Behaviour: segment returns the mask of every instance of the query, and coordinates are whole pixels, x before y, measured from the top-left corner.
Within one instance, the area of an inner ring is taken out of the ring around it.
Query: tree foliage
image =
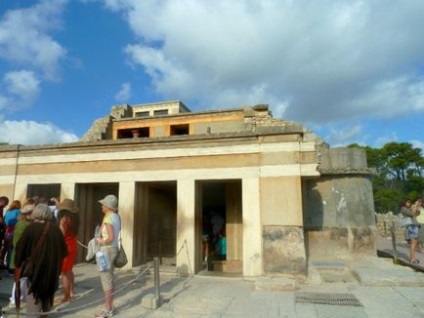
[[[424,167],[424,160],[421,148],[414,148],[412,144],[408,143],[403,143],[391,142],[386,144],[381,148],[373,148],[368,146],[364,147],[353,143],[347,147],[356,147],[364,149],[366,151],[368,167],[372,168],[375,172],[372,178],[374,201],[375,208],[377,212],[384,213],[391,211],[397,213],[399,209],[399,202],[404,198],[409,198],[413,200],[422,195],[424,187],[423,171]]]

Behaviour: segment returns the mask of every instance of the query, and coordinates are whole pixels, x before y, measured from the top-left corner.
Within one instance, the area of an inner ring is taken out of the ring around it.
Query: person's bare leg
[[[113,289],[109,289],[111,290],[106,290],[105,293],[106,304],[106,309],[107,311],[111,311],[113,307]]]
[[[410,244],[410,262],[414,262],[416,259],[417,242],[417,240],[415,239],[411,239]]]
[[[62,273],[62,283],[63,291],[64,295],[62,301],[63,302],[69,301],[71,298],[71,284],[70,273]]]
[[[75,277],[73,272],[70,272],[69,275],[69,281],[70,283],[69,288],[69,292],[70,300],[72,300],[75,295],[74,292],[75,281]]]

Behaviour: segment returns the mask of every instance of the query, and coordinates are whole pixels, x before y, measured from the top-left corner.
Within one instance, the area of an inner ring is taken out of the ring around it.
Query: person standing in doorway
[[[96,240],[100,247],[100,252],[106,257],[108,265],[109,265],[107,269],[100,272],[102,286],[105,296],[105,308],[99,313],[95,317],[104,318],[112,317],[114,314],[113,302],[114,284],[114,262],[118,253],[118,236],[121,226],[120,218],[117,213],[118,209],[118,198],[114,195],[107,195],[106,197],[98,201],[101,205],[102,212],[104,215],[102,223],[100,227],[100,235]]]

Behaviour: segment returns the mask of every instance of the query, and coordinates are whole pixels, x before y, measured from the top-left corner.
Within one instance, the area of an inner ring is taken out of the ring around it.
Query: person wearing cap
[[[79,224],[79,217],[78,213],[79,209],[75,204],[73,200],[66,198],[56,206],[58,212],[57,216],[57,220],[59,227],[63,234],[68,250],[68,255],[63,260],[61,272],[63,293],[63,297],[60,302],[62,303],[71,301],[74,296],[74,279],[73,266],[74,266],[77,254],[77,239]]]
[[[113,304],[114,280],[114,260],[116,259],[118,252],[118,235],[120,230],[121,224],[119,215],[117,214],[118,206],[118,198],[114,195],[107,195],[106,197],[98,201],[101,205],[102,211],[104,215],[102,223],[100,227],[100,235],[96,240],[99,245],[100,243],[100,251],[107,257],[107,261],[110,266],[108,270],[100,272],[102,286],[105,296],[105,308],[99,313],[94,316],[101,318],[113,317],[114,313]]]

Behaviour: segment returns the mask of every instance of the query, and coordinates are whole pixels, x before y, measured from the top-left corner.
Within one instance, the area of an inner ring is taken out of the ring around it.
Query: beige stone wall
[[[399,242],[403,242],[405,239],[405,227],[401,227],[397,226],[397,221],[399,220],[399,216],[397,215],[392,214],[394,213],[382,214],[377,213],[375,214],[376,220],[376,227],[378,235],[379,235],[383,237],[390,237],[391,235],[391,230],[392,226],[394,228],[396,237]]]
[[[375,255],[375,223],[371,182],[365,175],[329,175],[316,180],[305,180],[304,185],[303,197],[305,234],[307,243],[308,255],[313,258],[328,257],[344,258],[360,254]]]
[[[273,177],[261,178],[260,182],[261,190],[261,223],[264,225],[280,225],[301,226],[303,225],[302,212],[302,206],[298,203],[302,201],[301,184],[300,177],[290,177]]]

